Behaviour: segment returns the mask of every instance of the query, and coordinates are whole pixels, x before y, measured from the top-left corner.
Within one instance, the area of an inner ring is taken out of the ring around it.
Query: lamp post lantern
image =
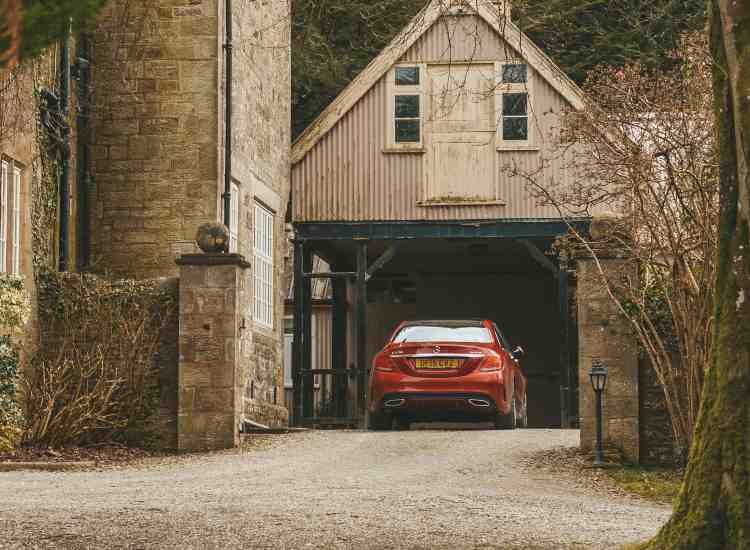
[[[602,362],[594,359],[590,373],[590,378],[593,389],[596,395],[596,433],[597,439],[594,466],[600,466],[604,465],[603,441],[602,432],[603,417],[602,402],[602,395],[605,388],[608,374],[607,368],[603,366]]]

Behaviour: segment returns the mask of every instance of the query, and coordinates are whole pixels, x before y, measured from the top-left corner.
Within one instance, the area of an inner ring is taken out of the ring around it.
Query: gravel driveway
[[[137,466],[99,471],[63,473],[18,472],[0,474],[0,548],[199,548],[452,549],[615,548],[620,544],[642,540],[654,534],[669,512],[667,507],[600,494],[554,474],[524,468],[519,459],[529,452],[577,444],[578,431],[522,430],[511,432],[488,430],[414,430],[407,432],[322,431],[280,436],[249,450],[148,461]]]

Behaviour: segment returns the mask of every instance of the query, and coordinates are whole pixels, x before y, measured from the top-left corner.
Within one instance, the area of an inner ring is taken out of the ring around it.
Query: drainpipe
[[[60,99],[60,113],[65,122],[62,128],[62,145],[61,149],[62,163],[59,184],[60,206],[59,249],[59,271],[64,272],[68,270],[69,256],[68,246],[69,238],[69,220],[70,214],[69,201],[70,159],[71,154],[70,147],[70,127],[68,121],[70,102],[71,73],[70,54],[70,32],[68,32],[64,39],[61,52]]]
[[[89,135],[89,123],[90,105],[89,101],[90,85],[90,72],[89,68],[90,58],[89,36],[83,32],[79,38],[79,49],[77,67],[77,76],[79,84],[79,113],[77,118],[78,138],[78,242],[78,270],[82,271],[88,267],[90,258],[89,177],[89,162],[90,158]]]
[[[229,229],[231,217],[231,194],[232,172],[232,88],[233,76],[232,72],[233,50],[232,21],[232,4],[231,0],[225,0],[225,32],[226,34],[224,48],[225,54],[225,157],[224,192],[222,196],[224,208],[223,222]]]

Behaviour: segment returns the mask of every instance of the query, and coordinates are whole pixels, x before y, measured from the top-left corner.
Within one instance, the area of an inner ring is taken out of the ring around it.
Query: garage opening
[[[529,238],[418,238],[405,240],[369,240],[365,243],[356,240],[312,241],[306,243],[307,253],[324,258],[330,267],[332,286],[330,344],[316,341],[314,346],[330,345],[330,365],[310,365],[301,360],[297,379],[301,380],[299,413],[300,425],[319,420],[315,402],[326,402],[330,411],[332,401],[347,400],[332,407],[349,419],[357,418],[363,413],[366,396],[365,387],[373,357],[385,344],[398,323],[404,320],[488,318],[499,325],[514,347],[520,344],[526,352],[521,366],[528,379],[528,407],[529,427],[573,427],[577,425],[578,409],[576,359],[577,346],[575,321],[571,314],[570,300],[574,293],[574,278],[548,253],[554,241],[552,236]],[[357,274],[363,264],[369,266],[364,285],[364,300],[360,301]],[[312,271],[312,261],[303,259],[310,271],[299,270],[306,280],[326,277],[325,273]],[[331,378],[325,385],[331,396],[320,396],[321,376]],[[296,352],[303,355],[305,326],[299,331],[301,343]],[[304,304],[299,305],[300,318],[304,318]]]

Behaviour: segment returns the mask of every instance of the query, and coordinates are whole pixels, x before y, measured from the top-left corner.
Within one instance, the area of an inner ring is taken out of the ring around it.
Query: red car
[[[395,420],[400,427],[407,427],[411,421],[438,420],[493,421],[497,428],[510,429],[527,426],[527,380],[518,363],[524,351],[520,347],[511,351],[507,340],[494,322],[486,320],[403,321],[395,330],[389,342],[375,357],[370,382],[369,420],[368,427],[372,429],[389,429]]]

